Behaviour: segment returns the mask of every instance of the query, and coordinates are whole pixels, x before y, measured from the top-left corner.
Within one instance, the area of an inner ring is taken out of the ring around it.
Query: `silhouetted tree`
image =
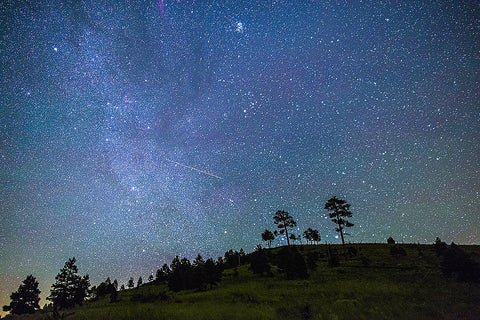
[[[269,260],[267,251],[260,246],[257,246],[256,250],[251,254],[250,261],[250,267],[253,273],[262,275],[267,274],[271,274],[271,266]]]
[[[267,242],[267,243],[270,249],[271,247],[272,242],[275,238],[275,237],[273,233],[267,229],[265,229],[261,236],[263,241]]]
[[[171,271],[168,265],[166,264],[164,264],[161,269],[158,269],[156,273],[156,280],[154,280],[158,283],[163,283],[167,281],[168,279],[169,274],[170,276]]]
[[[219,281],[220,283],[222,276],[222,271],[223,273],[222,267],[215,263],[212,258],[209,258],[205,263],[203,268],[204,280],[205,283],[207,288],[216,286]]]
[[[297,239],[296,235],[292,233],[293,234],[290,234],[289,238],[291,239],[293,244],[295,244],[295,242]]]
[[[318,244],[321,240],[321,238],[318,230],[310,228],[309,228],[304,231],[303,236],[307,241],[307,245],[308,243],[312,243],[314,242]]]
[[[278,210],[275,215],[274,218],[274,223],[276,224],[280,234],[284,234],[285,233],[287,241],[287,245],[289,246],[290,244],[288,230],[288,228],[295,227],[296,223],[292,217],[290,216],[288,212],[282,210]]]
[[[198,290],[203,291],[216,285],[220,281],[221,277],[222,270],[215,263],[211,258],[206,261],[199,254],[192,264],[193,278],[192,277],[193,282],[192,285]]]
[[[141,276],[140,276],[137,282],[137,287],[138,287],[142,286],[143,282],[143,280]]]
[[[81,305],[88,294],[88,290],[90,285],[88,274],[82,277],[78,275],[78,267],[75,265],[76,259],[71,257],[65,264],[65,265],[56,276],[56,281],[52,286],[51,293],[47,300],[52,301],[55,306],[61,309],[73,307],[77,304]]]
[[[131,289],[132,288],[134,288],[134,280],[132,276],[128,281],[127,283],[127,287]]]
[[[110,295],[110,303],[113,303],[118,302],[118,293],[115,289]]]
[[[125,286],[123,283],[120,288],[121,291],[125,290]]]
[[[242,265],[245,261],[246,255],[243,249],[244,248],[240,248],[239,252],[239,256],[238,259],[239,257],[238,265]]]
[[[310,228],[309,228],[304,231],[303,236],[306,240],[308,245],[310,243],[313,241],[312,238],[312,234],[313,230]]]
[[[305,261],[300,253],[296,247],[283,247],[279,252],[277,256],[277,263],[279,268],[281,272],[285,273],[287,279],[291,280],[294,279],[303,279],[308,277],[307,267]]]
[[[188,259],[184,258],[181,261],[177,255],[172,261],[170,266],[171,272],[170,277],[169,275],[167,284],[170,290],[174,291],[178,291],[188,289],[192,289],[193,287],[192,275],[193,275],[192,265]]]
[[[443,243],[439,237],[436,237],[435,243],[434,244],[434,248],[437,255],[438,256],[442,255],[444,251],[448,249],[447,245],[444,241]]]
[[[154,279],[153,274],[151,274],[148,278],[148,282],[152,282]]]
[[[352,227],[354,224],[350,222],[343,218],[347,218],[352,217],[352,212],[349,210],[350,206],[345,200],[337,199],[334,195],[334,197],[328,200],[325,205],[325,209],[329,210],[329,216],[333,222],[337,224],[336,231],[340,233],[343,246],[345,243],[344,238],[344,234],[343,229],[347,227]]]
[[[39,294],[41,293],[38,287],[38,283],[33,275],[29,275],[23,282],[19,287],[17,291],[12,293],[10,296],[11,301],[9,305],[3,306],[3,311],[9,311],[13,314],[30,314],[35,312],[35,310],[40,308],[39,303],[40,299]]]
[[[394,245],[395,244],[395,240],[391,237],[390,236],[387,240],[387,244],[390,245]]]
[[[225,252],[224,258],[225,256],[225,263],[227,268],[231,268],[236,267],[240,265],[240,260],[241,258],[239,252],[238,252],[231,249],[229,251]]]
[[[116,278],[113,282],[113,285],[116,291],[118,290],[118,282]]]
[[[105,282],[100,283],[96,289],[96,293],[97,297],[100,297],[108,295],[116,291],[115,285],[111,283],[111,281],[109,277],[108,277]]]
[[[316,243],[317,244],[321,241],[321,237],[318,230],[314,229],[313,231],[312,229],[312,241]]]

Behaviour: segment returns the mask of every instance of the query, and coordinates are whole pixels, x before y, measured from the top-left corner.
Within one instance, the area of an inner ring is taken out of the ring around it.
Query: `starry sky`
[[[383,242],[391,235],[396,241],[432,243],[436,237],[462,244],[480,244],[480,5],[478,1],[301,1],[286,0],[206,1],[159,0],[153,1],[4,1],[0,2],[0,284],[0,305],[8,304],[9,296],[29,273],[38,278],[43,299],[67,258],[76,256],[80,274],[90,274],[93,285],[109,276],[124,284],[129,277],[146,277],[177,254],[192,259],[198,254],[216,258],[229,249],[252,251],[266,228],[274,229],[272,217],[277,210],[287,210],[298,223],[297,235],[309,227],[319,229],[323,242],[340,243],[323,205],[334,195],[351,203],[353,227],[347,242]],[[285,244],[285,240],[277,239],[275,245]]]

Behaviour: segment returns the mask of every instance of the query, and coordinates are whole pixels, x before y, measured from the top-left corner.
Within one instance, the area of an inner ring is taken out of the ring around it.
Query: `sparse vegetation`
[[[437,258],[434,245],[401,244],[407,255],[401,259],[391,256],[387,244],[354,244],[358,254],[342,261],[341,265],[329,267],[329,252],[340,250],[340,245],[297,246],[263,249],[272,258],[271,277],[260,277],[252,272],[248,263],[236,266],[238,276],[234,276],[234,267],[223,270],[223,279],[213,290],[201,291],[195,289],[173,292],[164,284],[152,284],[118,292],[117,302],[111,304],[111,298],[106,296],[60,313],[66,320],[109,319],[122,320],[135,319],[329,319],[477,319],[480,314],[480,288],[475,284],[457,280],[455,276],[445,277],[442,272],[441,259]],[[309,254],[317,266],[315,270],[307,263],[308,279],[289,280],[276,263],[285,251],[294,248],[307,261]],[[37,311],[34,315],[6,316],[11,319],[45,320],[52,319],[52,309]],[[480,246],[456,246],[472,258],[480,256]],[[245,261],[252,258],[255,253],[245,255]],[[423,252],[422,256],[418,255],[418,246]]]

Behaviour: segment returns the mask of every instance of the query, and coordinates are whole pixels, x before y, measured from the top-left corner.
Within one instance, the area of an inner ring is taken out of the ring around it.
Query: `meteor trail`
[[[218,179],[224,180],[223,179],[223,178],[219,176],[215,175],[205,171],[180,163],[169,159],[164,159],[167,161],[181,166],[198,172],[214,177]]]

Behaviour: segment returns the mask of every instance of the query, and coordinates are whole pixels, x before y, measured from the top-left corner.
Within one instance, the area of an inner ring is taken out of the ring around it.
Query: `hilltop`
[[[346,257],[342,254],[344,250],[341,245],[302,245],[294,246],[308,264],[308,278],[288,280],[278,267],[281,252],[285,247],[264,250],[272,264],[271,273],[263,276],[253,274],[249,263],[254,253],[246,255],[240,266],[224,270],[222,280],[216,287],[206,291],[189,290],[173,292],[164,284],[146,284],[137,288],[118,291],[118,302],[111,303],[108,296],[62,312],[63,319],[75,320],[86,319],[275,319],[480,319],[480,286],[478,282],[459,281],[459,276],[454,274],[450,277],[445,276],[445,265],[438,256],[434,245],[404,244],[398,245],[376,244],[348,244],[345,249]],[[41,310],[32,315],[20,316],[8,316],[4,319],[20,319],[43,320],[52,319],[52,313],[47,310]],[[475,261],[480,261],[480,246],[458,246]]]

